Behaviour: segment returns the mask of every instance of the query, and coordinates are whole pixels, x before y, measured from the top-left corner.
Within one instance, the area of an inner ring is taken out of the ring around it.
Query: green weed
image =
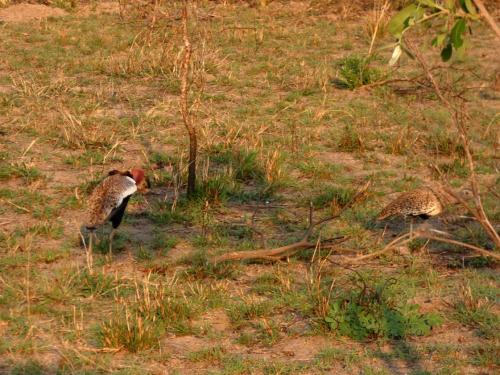
[[[351,55],[339,60],[336,64],[342,83],[351,90],[374,82],[380,78],[381,74],[377,69],[370,67],[371,58],[361,57],[357,55]]]
[[[358,340],[362,340],[379,337],[396,339],[414,335],[428,335],[434,327],[442,324],[442,319],[439,315],[430,313],[420,314],[418,305],[392,301],[387,295],[386,285],[380,284],[373,287],[367,285],[361,290],[353,289],[331,299],[325,321],[331,330]]]

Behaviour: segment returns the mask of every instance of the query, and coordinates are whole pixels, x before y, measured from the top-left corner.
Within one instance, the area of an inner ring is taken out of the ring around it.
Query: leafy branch
[[[482,16],[494,31],[499,39],[500,37],[500,32],[494,20],[489,13],[481,0],[463,0],[440,2],[432,0],[415,0],[413,3],[404,8],[391,19],[387,26],[388,30],[397,40],[391,59],[389,63],[391,66],[397,63],[403,52],[414,58],[404,39],[406,33],[418,25],[423,24],[434,26],[433,29],[437,31],[437,34],[432,41],[432,45],[441,49],[441,59],[446,62],[450,60],[454,51],[460,56],[464,54],[467,44],[465,39],[467,30],[471,30],[471,24],[479,20]]]

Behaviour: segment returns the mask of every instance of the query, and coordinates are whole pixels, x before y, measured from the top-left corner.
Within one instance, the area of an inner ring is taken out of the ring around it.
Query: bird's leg
[[[410,219],[410,240],[413,239],[413,226],[414,220],[413,215]]]
[[[109,253],[110,259],[112,256],[112,242],[116,232],[116,229],[114,228],[112,228],[109,237]]]
[[[94,230],[91,230],[89,236],[89,244],[86,256],[87,258],[87,266],[90,274],[94,273],[93,272],[93,244],[94,238],[97,239],[96,234]]]
[[[89,236],[89,241],[88,252],[92,252],[93,238],[94,231],[90,231]]]

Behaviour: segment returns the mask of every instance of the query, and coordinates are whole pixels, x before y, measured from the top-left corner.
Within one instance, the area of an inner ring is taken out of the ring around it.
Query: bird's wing
[[[424,214],[428,213],[424,211],[420,212],[421,210],[418,204],[418,201],[422,193],[418,188],[417,190],[406,192],[399,195],[399,196],[384,207],[377,217],[378,220],[382,220],[395,215],[416,215]]]
[[[128,176],[118,175],[111,175],[103,180],[94,190],[89,200],[89,214],[90,218],[88,226],[93,227],[101,225],[107,221],[112,214],[114,209],[120,206],[124,199],[138,190],[134,180]]]
[[[113,183],[110,188],[103,202],[102,209],[103,213],[101,214],[105,221],[109,219],[112,215],[115,209],[117,209],[122,203],[125,198],[130,196],[137,191],[137,187],[135,181],[131,178],[127,176],[117,175],[115,176],[110,176],[110,178],[113,177]]]

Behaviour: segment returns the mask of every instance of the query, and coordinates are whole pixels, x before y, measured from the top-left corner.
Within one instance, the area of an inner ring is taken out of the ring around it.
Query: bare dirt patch
[[[49,17],[59,17],[67,15],[67,12],[62,9],[58,8],[53,8],[45,5],[37,4],[25,4],[16,4],[0,10],[0,21],[18,23],[30,21],[36,19],[41,19]]]

